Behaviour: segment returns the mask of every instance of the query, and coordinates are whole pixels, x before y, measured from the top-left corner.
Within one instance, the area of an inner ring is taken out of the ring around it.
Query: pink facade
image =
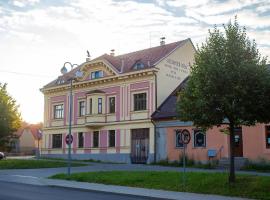
[[[206,143],[205,147],[194,147],[194,131],[195,127],[191,126],[173,126],[165,128],[166,132],[167,150],[167,156],[168,160],[172,161],[179,160],[179,158],[183,152],[183,148],[176,148],[176,129],[187,129],[191,134],[191,140],[187,147],[187,153],[188,157],[194,160],[199,161],[205,161],[209,160],[208,154],[208,150],[212,149],[216,150],[216,156],[214,159],[229,158],[229,136],[224,133],[220,132],[220,128],[225,128],[225,126],[221,127],[215,127],[211,129],[206,132]],[[249,127],[243,126],[242,129],[243,154],[242,157],[252,160],[256,160],[265,159],[270,160],[270,149],[266,147],[265,124],[258,124],[255,126]]]

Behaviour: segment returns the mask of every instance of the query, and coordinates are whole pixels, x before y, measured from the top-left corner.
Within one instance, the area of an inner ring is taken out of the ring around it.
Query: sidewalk
[[[0,175],[0,181],[3,180],[3,181],[20,183],[33,185],[46,186],[57,187],[77,189],[81,190],[90,191],[96,191],[108,193],[114,193],[128,195],[157,198],[163,199],[180,200],[242,200],[245,198],[225,197],[226,196],[212,195],[198,194],[192,193],[180,192],[166,191],[162,190],[148,189],[131,187],[119,186],[99,184],[70,181],[62,180],[58,180],[43,178],[39,178],[30,176],[14,175]]]

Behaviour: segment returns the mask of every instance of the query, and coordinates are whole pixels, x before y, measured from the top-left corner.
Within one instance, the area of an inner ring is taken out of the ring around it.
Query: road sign
[[[181,136],[182,137],[180,137],[183,144],[188,144],[190,142],[191,138],[190,132],[186,129],[184,129],[183,131],[182,129]]]
[[[65,139],[66,144],[72,144],[73,140],[73,136],[71,135],[67,135]]]
[[[186,179],[185,181],[186,177],[185,179],[186,165],[186,149],[187,145],[190,141],[191,137],[190,133],[187,129],[183,129],[185,130],[182,130],[181,135],[181,141],[183,144],[183,174],[182,178],[184,190],[185,189],[185,185]]]

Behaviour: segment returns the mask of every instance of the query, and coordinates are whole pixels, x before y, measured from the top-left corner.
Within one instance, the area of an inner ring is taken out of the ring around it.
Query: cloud
[[[37,0],[16,0],[10,1],[13,6],[0,6],[0,55],[0,69],[10,69],[27,73],[50,75],[55,78],[60,74],[59,70],[65,61],[81,64],[85,59],[87,48],[93,58],[107,52],[111,49],[116,49],[116,54],[119,54],[159,45],[159,38],[165,35],[167,43],[184,39],[191,38],[194,44],[204,42],[208,34],[207,30],[217,24],[227,23],[237,12],[240,25],[247,25],[247,32],[251,39],[256,39],[261,53],[270,56],[269,25],[269,15],[265,14],[269,9],[268,1],[257,0],[237,1],[189,0],[156,0],[152,3],[148,2],[143,3],[133,0],[124,1],[104,0],[80,0],[58,1],[58,4],[50,4]],[[31,121],[40,121],[42,117],[42,105],[43,97],[38,89],[51,80],[20,77],[15,78],[11,75],[5,75],[2,81],[9,82],[15,97],[21,104],[24,119]],[[17,85],[20,81],[20,87],[26,89],[28,95],[23,95],[22,90],[18,91]],[[33,96],[36,97],[33,103]]]
[[[12,3],[13,5],[21,8],[31,5],[30,6],[36,5],[34,4],[39,3],[39,0],[13,0]]]

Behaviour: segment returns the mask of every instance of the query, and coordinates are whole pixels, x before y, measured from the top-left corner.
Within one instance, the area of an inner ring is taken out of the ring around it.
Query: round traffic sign
[[[72,144],[73,140],[73,136],[71,135],[67,135],[65,139],[66,144]]]
[[[183,129],[185,130],[182,130],[181,135],[181,137],[180,137],[183,144],[188,144],[189,143],[191,138],[190,133],[187,129]]]

